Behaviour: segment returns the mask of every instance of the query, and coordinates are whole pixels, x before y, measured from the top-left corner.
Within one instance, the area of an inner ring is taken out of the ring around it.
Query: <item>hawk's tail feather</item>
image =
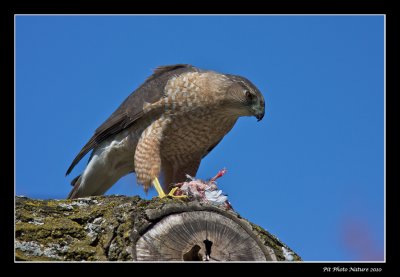
[[[79,187],[81,183],[81,175],[78,175],[78,176],[74,178],[71,182],[71,184],[73,187],[73,188],[68,195],[67,199],[71,199],[76,198],[76,194]]]
[[[82,175],[79,175],[77,176],[72,180],[70,184],[72,185],[70,186],[75,186],[76,183],[81,176]],[[80,183],[80,180],[79,181]]]

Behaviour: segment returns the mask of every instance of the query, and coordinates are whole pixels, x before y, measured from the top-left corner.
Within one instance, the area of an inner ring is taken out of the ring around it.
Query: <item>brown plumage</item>
[[[168,189],[172,183],[184,181],[186,174],[195,176],[201,161],[222,139],[231,130],[239,116],[254,116],[261,120],[264,114],[264,98],[257,88],[248,80],[237,75],[223,74],[212,71],[202,70],[190,65],[180,64],[158,67],[150,77],[120,105],[118,109],[97,129],[92,137],[78,154],[67,171],[67,176],[73,168],[89,151],[93,150],[89,163],[83,173],[72,181],[74,187],[68,198],[75,198],[103,194],[121,177],[131,172],[135,172],[138,183],[143,185],[145,190],[150,187],[154,179],[162,173],[164,188]]]

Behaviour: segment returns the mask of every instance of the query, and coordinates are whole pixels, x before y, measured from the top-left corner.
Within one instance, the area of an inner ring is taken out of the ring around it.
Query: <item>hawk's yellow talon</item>
[[[153,184],[158,194],[159,199],[160,198],[162,198],[166,197],[166,196],[159,182],[157,177],[153,180]]]
[[[185,195],[174,195],[175,191],[179,188],[176,187],[172,189],[171,190],[168,194],[167,196],[169,196],[173,198],[187,198],[187,196]]]
[[[188,197],[184,195],[180,195],[178,196],[174,195],[175,191],[178,189],[177,187],[172,189],[168,194],[168,195],[165,194],[159,182],[157,177],[153,180],[153,184],[158,194],[158,197],[161,198],[167,197],[178,198],[184,198]]]

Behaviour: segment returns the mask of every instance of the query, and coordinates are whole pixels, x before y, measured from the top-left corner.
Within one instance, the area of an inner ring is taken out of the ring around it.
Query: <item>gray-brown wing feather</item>
[[[86,154],[100,143],[111,136],[120,132],[133,124],[142,117],[144,116],[143,107],[145,103],[154,103],[163,97],[164,88],[171,76],[180,74],[191,71],[196,71],[197,69],[191,65],[183,64],[161,66],[154,70],[154,73],[137,89],[129,95],[119,107],[100,127],[96,129],[95,133],[81,150],[75,158],[68,169],[66,175],[70,173],[75,166]]]

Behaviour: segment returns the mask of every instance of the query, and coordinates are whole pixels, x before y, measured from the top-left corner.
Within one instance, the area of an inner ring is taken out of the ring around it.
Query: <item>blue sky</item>
[[[213,176],[225,166],[229,171],[218,183],[220,188],[227,193],[234,208],[244,217],[273,233],[307,261],[382,260],[384,251],[384,16],[16,16],[16,194],[42,199],[65,198],[71,188],[69,181],[84,169],[88,156],[65,178],[65,172],[73,159],[95,130],[146,77],[159,65],[187,63],[206,69],[245,76],[263,92],[266,102],[266,115],[260,123],[254,118],[241,118],[233,129],[202,163],[196,176],[205,179]],[[146,196],[132,174],[121,179],[107,194],[137,195],[149,199],[155,195],[154,189]]]

